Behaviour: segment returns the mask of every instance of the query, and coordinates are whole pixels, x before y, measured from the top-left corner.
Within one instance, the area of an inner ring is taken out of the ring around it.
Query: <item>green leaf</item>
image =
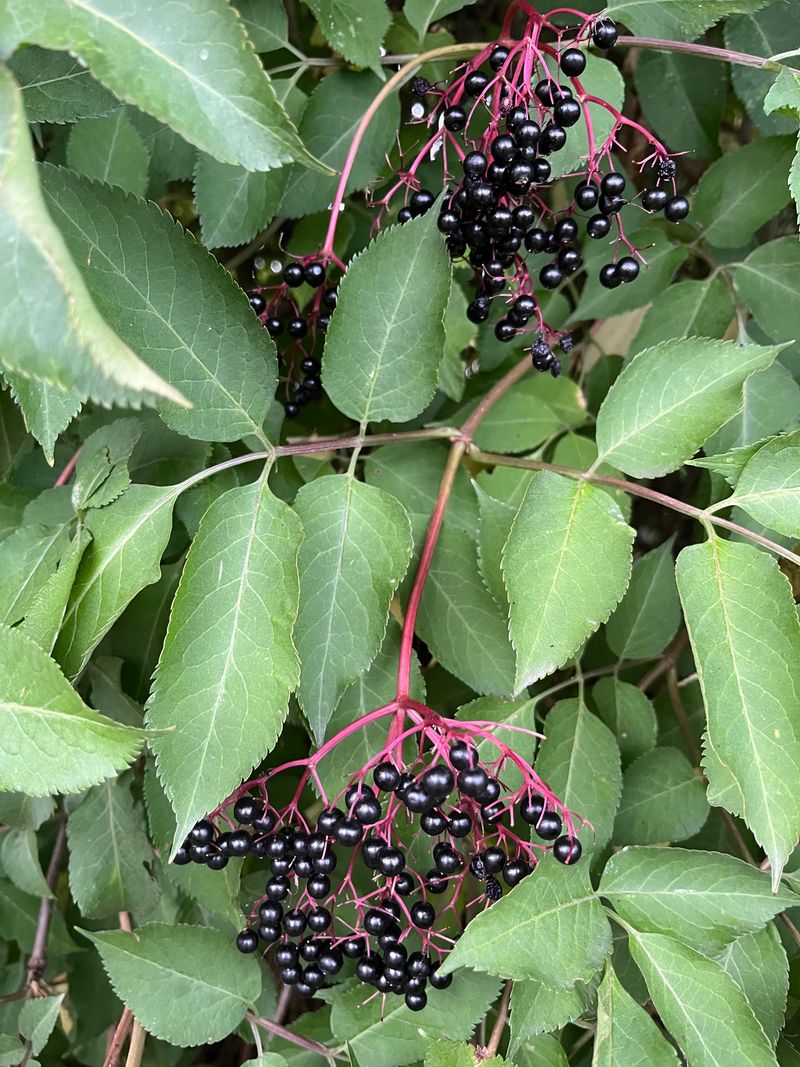
[[[507,453],[524,452],[535,448],[557,432],[578,427],[586,421],[586,404],[578,384],[566,376],[555,380],[547,376],[536,374],[525,379],[503,395],[482,421],[475,435],[475,443],[482,449]],[[456,424],[466,416],[466,410],[455,417]]]
[[[540,981],[516,981],[512,987],[510,1023],[511,1034],[508,1053],[515,1062],[519,1062],[519,1051],[537,1035],[559,1029],[578,1018],[590,1009],[595,996],[594,983],[587,985],[578,981],[570,988],[563,990],[553,990]]]
[[[766,442],[762,440],[752,444],[736,447],[727,452],[717,453],[707,456],[700,456],[688,461],[689,465],[708,469],[722,475],[731,487],[735,487],[744,469],[755,454]]]
[[[597,1010],[597,1025],[592,1063],[592,1067],[628,1067],[632,1064],[645,1062],[650,1067],[678,1067],[678,1060],[675,1051],[665,1038],[652,1018],[627,992],[609,964],[599,990]]]
[[[706,441],[703,447],[706,452],[726,451],[732,448],[747,445],[776,433],[795,428],[800,420],[800,388],[787,368],[781,362],[776,362],[766,369],[748,378],[743,387],[743,406],[739,413]]]
[[[726,20],[724,27],[725,48],[735,51],[743,51],[768,58],[786,50],[786,41],[795,39],[800,31],[800,12],[792,5],[786,5],[779,0],[748,15],[735,16]],[[774,82],[774,73],[732,63],[730,70],[733,86],[737,96],[745,106],[748,116],[763,134],[787,134],[796,130],[796,124],[790,117],[765,114],[764,107],[765,98]],[[789,66],[798,66],[797,57],[787,57],[780,62]]]
[[[568,989],[578,981],[586,982],[598,971],[611,950],[611,929],[589,880],[588,864],[582,863],[574,867],[560,865],[547,856],[532,873],[500,900],[473,918],[440,969],[446,973],[465,966],[515,980],[535,978],[555,989]]]
[[[543,471],[532,480],[512,526],[503,554],[503,575],[510,606],[509,629],[517,660],[515,687],[517,692],[563,665],[611,613],[623,595],[630,576],[632,529],[625,524],[621,512],[609,495],[586,482],[574,481]]]
[[[439,389],[452,400],[461,401],[466,387],[466,366],[461,357],[462,352],[471,345],[477,335],[477,327],[466,318],[467,300],[461,287],[455,281],[452,286],[445,314],[445,347],[443,359],[440,368]]]
[[[179,488],[133,485],[109,507],[88,511],[85,522],[92,540],[81,561],[55,650],[55,656],[68,676],[75,677],[83,668],[99,642],[132,599],[146,586],[158,580],[160,573],[159,562],[171,534],[173,505]]]
[[[152,860],[152,852],[145,833],[144,814],[140,806],[135,805],[130,790],[130,783],[121,779],[107,781],[93,788],[70,816],[68,826],[70,891],[83,916],[89,918],[107,918],[123,910],[132,912],[137,916],[148,912],[155,904],[159,889],[145,866]]]
[[[657,344],[666,336],[673,338],[693,336],[720,338],[724,336],[735,312],[732,296],[729,287],[719,275],[710,274],[706,279],[682,281],[670,286],[657,296],[648,310],[629,349],[631,355]]]
[[[791,537],[800,536],[800,430],[787,435],[776,437],[759,448],[746,465],[736,486],[735,492],[728,502],[733,503],[742,508],[762,525]]]
[[[425,36],[431,24],[453,13],[473,4],[476,0],[406,0],[403,9],[403,14],[410,25],[417,31],[419,43],[423,45]]]
[[[738,936],[758,930],[783,909],[797,904],[798,898],[786,888],[772,894],[769,876],[741,860],[719,853],[673,848],[628,847],[615,854],[606,865],[598,892],[610,901],[617,912],[639,931],[670,935],[702,952],[717,953]]]
[[[363,425],[383,418],[402,423],[420,414],[434,396],[444,349],[444,315],[450,291],[451,267],[445,244],[436,224],[437,212],[432,209],[427,215],[381,232],[365,251],[353,259],[339,288],[339,302],[326,336],[322,374],[327,394],[340,411]]]
[[[76,466],[72,492],[72,501],[76,510],[80,511],[90,507],[100,507],[110,504],[121,495],[130,483],[128,462],[143,432],[143,424],[137,418],[122,418],[103,426],[88,437],[80,451]]]
[[[621,800],[614,825],[614,839],[616,843],[645,845],[686,840],[701,830],[709,814],[704,785],[684,755],[675,748],[660,747],[646,753],[634,762],[624,774]]]
[[[482,490],[478,484],[474,483],[479,506],[480,522],[478,549],[478,561],[481,574],[485,584],[499,606],[507,612],[508,602],[501,569],[502,554],[516,513],[515,508],[490,496]]]
[[[21,90],[26,115],[29,122],[52,123],[72,122],[78,119],[99,116],[119,107],[119,101],[93,78],[88,69],[75,58],[65,53],[31,46],[18,50],[7,62]]]
[[[607,394],[597,418],[597,441],[601,459],[613,464],[634,477],[654,477],[676,469],[689,459],[710,435],[735,414],[742,404],[742,386],[749,376],[771,364],[779,351],[777,347],[745,345],[701,338],[688,338],[683,340],[665,341],[636,355],[625,367]]]
[[[792,784],[800,770],[800,738],[795,724],[797,695],[800,690],[800,628],[788,583],[772,558],[748,544],[714,540],[687,548],[679,555],[676,576],[707,713],[705,764],[709,803],[725,806],[743,818],[770,858],[775,886],[800,832],[800,800]]]
[[[143,738],[142,731],[120,726],[87,707],[56,666],[37,645],[17,631],[0,626],[0,676],[2,683],[0,694],[0,714],[3,724],[0,748],[0,790],[21,790],[35,797],[60,792],[77,792],[114,775],[129,765],[138,754]]]
[[[21,40],[81,55],[96,78],[121,99],[166,122],[191,143],[224,162],[239,163],[253,170],[268,170],[294,160],[318,167],[275,97],[271,82],[249,45],[242,25],[231,8],[220,0],[203,0],[202,7],[163,6],[132,9],[119,0],[94,6],[73,0],[50,0],[32,9],[24,0],[11,0],[10,12]],[[185,19],[191,15],[192,38],[185,35]]]
[[[608,60],[587,51],[585,71],[581,77],[581,84],[585,92],[610,104],[612,108],[622,109],[625,93],[624,80],[618,67]],[[551,177],[554,178],[584,169],[590,156],[586,122],[582,121],[571,132],[564,150],[553,156]],[[610,137],[614,123],[613,113],[607,108],[592,102],[584,103],[585,114],[592,125],[595,146],[604,142]],[[555,74],[555,63],[551,60],[548,68]],[[545,321],[553,323],[549,314],[545,314]]]
[[[436,657],[447,670],[465,682],[479,694],[509,695],[514,687],[514,655],[509,641],[506,618],[481,579],[478,566],[476,545],[469,535],[453,526],[445,524],[437,545],[421,602],[416,629]]]
[[[578,834],[586,852],[600,852],[610,839],[622,786],[619,749],[611,731],[577,699],[561,700],[547,714],[544,729],[546,738],[541,744],[536,763],[537,772],[567,808],[591,823],[593,828],[581,825]]]
[[[239,954],[228,934],[206,927],[153,923],[139,928],[135,934],[119,931],[83,932],[96,946],[115,992],[149,1033],[174,1045],[187,1047],[219,1041],[233,1030],[243,1018],[248,1007],[261,993],[261,976],[256,960]]]
[[[178,432],[203,440],[232,441],[251,434],[265,442],[263,427],[278,372],[274,345],[249,306],[246,296],[221,266],[180,225],[157,208],[101,184],[89,182],[62,169],[46,167],[43,185],[49,205],[99,307],[125,338],[194,405],[190,410],[167,402],[158,406],[165,423]]]
[[[10,1035],[0,1034],[0,1063],[1,1067],[15,1067],[20,1062],[24,1052],[24,1044],[17,1038]]]
[[[520,1067],[569,1067],[567,1054],[563,1047],[555,1036],[545,1034],[532,1038],[520,1047],[515,1055],[516,1061]]]
[[[379,48],[391,21],[391,15],[383,0],[303,0],[318,21],[319,27],[332,48],[340,53],[351,63],[357,66],[370,67],[381,73]]]
[[[108,116],[84,119],[75,124],[72,128],[67,146],[67,161],[70,168],[87,177],[109,183],[138,196],[144,196],[148,182],[149,157],[142,138],[123,107]]]
[[[321,80],[312,94],[299,126],[300,139],[318,159],[337,172],[341,171],[354,134],[365,112],[381,89],[382,83],[375,75],[367,72],[337,71]],[[380,106],[367,128],[347,183],[347,193],[364,188],[384,170],[385,154],[392,146],[400,118],[398,94],[392,94]],[[292,167],[288,188],[281,205],[280,214],[294,218],[303,217],[313,212],[325,210],[331,202],[335,186],[330,177],[298,167]]]
[[[784,1023],[789,985],[788,962],[776,924],[771,922],[761,930],[741,937],[733,941],[716,959],[741,989],[772,1044],[776,1043]]]
[[[710,64],[702,57],[676,52],[653,52],[642,52],[635,69],[635,83],[645,116],[656,132],[672,150],[692,151],[698,159],[716,159],[719,155],[719,131],[728,88],[726,70],[722,64]]]
[[[285,718],[289,694],[298,680],[298,658],[291,638],[298,604],[297,552],[302,536],[300,522],[288,506],[271,495],[263,479],[250,485],[229,490],[209,507],[189,552],[175,600],[148,707],[147,722],[152,729],[177,728],[152,740],[159,774],[178,818],[174,848],[179,846],[194,823],[230,793],[275,744]]]
[[[630,940],[631,954],[644,975],[653,1002],[660,1016],[693,1067],[726,1067],[732,1063],[746,1067],[766,1067],[777,1064],[772,1048],[744,995],[730,976],[715,962],[670,937],[637,932]]]
[[[653,706],[645,695],[638,687],[622,681],[615,676],[602,678],[592,687],[592,697],[601,718],[616,737],[624,766],[653,748],[657,738],[657,722]]]
[[[651,36],[681,40],[693,40],[720,19],[730,14],[755,12],[766,4],[769,0],[702,0],[698,4],[692,0],[658,0],[657,4],[649,0],[610,0],[605,11],[614,18],[620,20],[638,36]]]
[[[48,463],[53,464],[55,443],[59,435],[64,431],[81,408],[81,398],[76,392],[66,392],[46,382],[38,381],[20,374],[7,372],[6,375],[15,398],[23,414],[27,429],[41,445]]]
[[[251,40],[257,52],[262,53],[276,50],[285,46],[289,38],[288,19],[283,0],[237,0],[235,6]]]
[[[498,979],[482,974],[469,974],[462,983],[454,982],[447,990],[438,990],[421,1012],[411,1012],[401,1000],[393,999],[383,1006],[380,998],[365,999],[363,989],[358,983],[338,988],[332,1002],[331,1029],[337,1041],[346,1042],[361,1067],[399,1067],[422,1059],[431,1038],[440,1036],[459,1041],[470,1037],[477,1022],[484,1017],[499,990]]]
[[[34,1056],[38,1055],[45,1046],[58,1020],[64,994],[56,996],[41,997],[25,1002],[19,1016],[19,1031],[23,1038],[30,1041],[31,1051]]]
[[[324,739],[327,724],[345,688],[369,668],[383,641],[391,599],[405,573],[412,553],[411,525],[401,504],[388,493],[347,476],[330,476],[306,484],[297,495],[295,507],[306,534],[299,556],[300,586],[300,606],[294,635],[302,666],[297,697],[319,742]]]
[[[0,794],[0,823],[11,828],[23,830],[36,830],[52,815],[54,808],[54,800],[49,797],[32,797],[22,793],[4,793]]]
[[[758,139],[721,158],[706,171],[699,182],[692,209],[693,220],[704,228],[704,237],[710,244],[720,248],[739,248],[750,239],[759,228],[781,210],[789,202],[788,174],[795,148],[795,139],[791,137],[771,137]],[[757,184],[758,195],[752,195]]]
[[[23,892],[42,898],[53,899],[53,894],[45,879],[39,859],[36,835],[32,830],[8,830],[0,840],[0,865],[8,878]]]
[[[9,250],[0,293],[0,331],[4,339],[0,352],[4,368],[85,395],[107,404],[117,401],[136,403],[155,395],[167,396],[178,403],[181,395],[149,369],[104,322],[72,260],[63,239],[48,214],[41,195],[21,95],[7,69],[0,72],[0,239]],[[42,305],[47,307],[47,315],[41,314]]]
[[[46,581],[32,601],[20,626],[19,630],[36,643],[49,655],[52,651],[59,633],[82,557],[92,538],[85,528],[81,527],[69,545],[64,551],[57,569]]]
[[[737,292],[753,314],[757,322],[768,335],[778,341],[800,340],[800,316],[794,296],[800,283],[800,245],[795,237],[789,236],[758,245],[747,257],[732,270]]]
[[[69,543],[69,531],[65,526],[49,527],[38,524],[23,525],[0,544],[0,622],[10,625],[16,624],[24,617],[38,593],[55,570],[58,561]]]
[[[797,118],[800,113],[800,75],[785,67],[779,72],[764,101],[764,110],[767,115],[771,115],[776,111],[780,111],[793,119]]]

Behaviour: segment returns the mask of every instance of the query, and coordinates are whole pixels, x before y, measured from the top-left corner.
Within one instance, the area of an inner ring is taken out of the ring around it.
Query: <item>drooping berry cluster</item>
[[[389,705],[352,724],[305,761],[294,761],[240,787],[232,797],[193,828],[174,860],[180,864],[195,862],[220,870],[234,857],[250,856],[270,868],[263,895],[254,902],[236,942],[242,953],[271,950],[282,981],[309,997],[352,959],[355,976],[382,994],[401,994],[412,1011],[425,1007],[428,988],[446,988],[451,978],[438,973],[440,963],[477,907],[489,905],[529,875],[548,851],[563,864],[576,863],[582,853],[571,816],[523,758],[493,736],[493,724],[446,719],[410,700],[406,706]],[[351,733],[385,715],[393,716],[387,744],[349,781],[346,788],[329,804],[316,771],[320,761]],[[269,804],[269,782],[287,769],[303,767],[293,801],[279,810]],[[324,808],[313,821],[301,810],[307,785],[314,783],[323,798]],[[512,772],[520,784],[511,788],[506,780]],[[488,760],[480,758],[484,747],[493,751]]]

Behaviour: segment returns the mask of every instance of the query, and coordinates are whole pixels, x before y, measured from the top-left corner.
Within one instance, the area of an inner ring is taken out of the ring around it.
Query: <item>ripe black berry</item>
[[[581,117],[582,111],[580,104],[575,100],[571,98],[567,98],[557,102],[554,109],[554,118],[561,127],[569,128],[577,123]]]
[[[562,821],[557,812],[549,811],[545,811],[540,818],[537,824],[534,825],[534,830],[539,837],[545,840],[552,840],[560,835],[562,827]]]
[[[475,768],[478,762],[478,753],[476,749],[465,741],[460,740],[451,744],[449,750],[450,763],[458,770],[464,770]]]
[[[330,893],[331,885],[330,878],[324,874],[315,874],[307,880],[307,893],[314,899],[323,899]]]
[[[271,316],[265,320],[265,326],[271,337],[279,336],[283,331],[283,323],[278,317]]]
[[[474,71],[465,77],[464,87],[465,91],[469,96],[476,97],[482,93],[489,83],[489,77],[483,71]]]
[[[396,789],[400,781],[400,771],[391,763],[386,761],[377,765],[373,771],[373,780],[376,786],[382,791],[391,792]]]
[[[303,284],[304,278],[303,268],[297,263],[290,263],[284,268],[283,275],[284,282],[290,287],[295,288]]]
[[[343,813],[339,808],[324,809],[317,818],[317,828],[320,832],[330,836],[334,834],[338,825],[345,818]]]
[[[638,262],[633,256],[625,256],[618,261],[617,266],[621,281],[624,283],[635,280],[638,276],[641,269]]]
[[[537,253],[544,251],[547,243],[547,233],[538,227],[530,230],[525,234],[524,243],[528,252]]]
[[[438,972],[438,966],[432,969],[429,978],[429,982],[433,988],[440,990],[448,988],[452,982],[452,974],[442,975]]]
[[[466,315],[469,321],[478,324],[483,322],[489,317],[490,304],[489,299],[485,297],[478,297],[469,304],[466,311]]]
[[[575,248],[567,247],[561,249],[558,255],[558,267],[565,273],[574,273],[581,265],[583,261],[580,252]]]
[[[198,845],[204,845],[210,843],[213,839],[215,835],[215,829],[212,823],[206,820],[202,820],[193,827],[189,834],[189,840],[191,844]]]
[[[239,951],[245,954],[249,954],[255,952],[258,947],[259,940],[257,935],[253,930],[245,929],[238,934],[236,940],[236,945]]]
[[[440,871],[434,869],[426,873],[425,880],[426,888],[429,893],[440,894],[445,892],[447,888],[447,881]]]
[[[500,342],[510,342],[516,335],[516,328],[506,319],[501,319],[495,324],[494,331],[495,335]]]
[[[602,215],[596,215],[589,219],[586,227],[588,236],[593,239],[599,239],[608,235],[611,225],[609,219]]]
[[[503,877],[509,887],[515,887],[520,881],[531,873],[532,869],[528,863],[523,860],[515,860],[506,864],[503,873]]]
[[[467,119],[467,115],[465,110],[458,106],[454,106],[447,109],[444,113],[443,124],[445,128],[452,132],[457,132],[463,130],[466,125]]]
[[[337,948],[328,948],[320,955],[318,963],[319,969],[326,975],[335,975],[340,971],[343,965],[343,956],[341,951]]]
[[[353,812],[356,819],[363,825],[371,825],[377,822],[381,819],[382,813],[380,802],[373,796],[363,796],[356,801]]]
[[[378,858],[378,870],[387,877],[394,877],[400,874],[405,868],[405,858],[403,852],[396,848],[391,848],[387,847],[381,853]]]
[[[601,181],[601,191],[609,196],[619,195],[623,192],[626,186],[626,179],[620,172],[611,172],[603,177]]]
[[[423,1010],[427,1004],[427,996],[424,990],[419,992],[407,991],[404,995],[404,1000],[406,1005],[411,1011],[415,1012]]]
[[[191,863],[192,859],[190,849],[187,845],[182,845],[177,851],[172,861],[175,865],[182,866]]]
[[[436,916],[435,908],[428,902],[417,902],[412,907],[410,913],[412,921],[416,927],[423,929],[430,928],[434,923]]]
[[[420,784],[431,795],[441,800],[448,796],[454,785],[454,776],[450,768],[443,764],[439,764],[428,769],[423,775]]]
[[[426,213],[435,202],[435,198],[433,193],[426,189],[421,189],[412,193],[409,202],[409,207],[413,217],[418,217]]]
[[[258,934],[259,938],[267,944],[273,944],[281,938],[281,931],[278,927],[265,924],[259,925]]]
[[[488,775],[484,768],[477,766],[459,772],[457,780],[458,789],[462,794],[472,797],[477,797],[485,788],[488,781]]]
[[[499,72],[502,68],[509,56],[509,50],[503,46],[496,46],[493,50],[489,57],[489,65],[494,72]]]
[[[459,838],[464,837],[470,833],[472,829],[472,819],[468,813],[456,810],[450,813],[447,823],[447,827],[450,834],[454,837]]]
[[[418,785],[413,784],[402,792],[401,797],[402,801],[410,811],[417,813],[422,813],[430,810],[434,805],[435,801],[425,789]]]
[[[299,937],[305,930],[307,923],[307,918],[304,912],[294,909],[285,914],[283,920],[283,927],[287,934],[292,937]]]
[[[604,287],[610,289],[618,287],[622,280],[617,265],[613,263],[609,263],[604,265],[601,269],[599,275],[600,284]]]
[[[290,320],[287,325],[287,330],[290,336],[298,339],[304,337],[308,332],[308,323],[303,319],[298,317]]]
[[[582,848],[580,843],[577,838],[571,839],[564,835],[553,842],[553,856],[560,862],[568,865],[576,863],[580,857],[582,852]]]
[[[272,810],[266,809],[254,818],[252,824],[254,831],[258,834],[268,834],[273,831],[277,822],[277,816]]]
[[[335,836],[338,842],[346,847],[354,847],[361,841],[363,834],[363,827],[358,821],[349,819],[342,819],[337,825],[335,829]]]
[[[334,310],[337,305],[338,297],[338,291],[336,287],[333,287],[325,290],[323,294],[322,301],[323,306],[330,311]]]
[[[325,267],[321,263],[314,261],[305,265],[303,269],[303,275],[305,282],[315,288],[320,286],[324,283],[326,275]]]
[[[543,798],[537,794],[528,797],[521,802],[519,806],[519,812],[522,819],[530,825],[535,825],[545,810],[545,803]]]
[[[599,196],[598,188],[594,182],[588,181],[576,187],[575,194],[575,204],[582,210],[589,210],[597,204]]]
[[[586,56],[580,49],[572,47],[565,50],[561,55],[559,64],[562,71],[569,77],[578,77],[584,70],[586,66]]]
[[[434,848],[433,855],[437,870],[439,873],[447,875],[455,873],[460,870],[463,865],[463,858],[461,854],[446,843],[440,842]]]
[[[309,928],[316,933],[324,932],[330,925],[332,920],[331,913],[325,908],[321,906],[317,906],[309,911],[307,918],[307,923]]]
[[[555,226],[553,232],[556,241],[560,244],[566,244],[574,241],[578,233],[578,227],[576,222],[570,218],[565,218],[558,221]]]
[[[427,835],[434,836],[441,834],[448,825],[448,819],[440,812],[435,810],[424,813],[420,820],[420,827]]]
[[[512,191],[523,192],[527,190],[534,178],[534,168],[531,163],[523,161],[513,162],[509,167],[507,177],[508,185]]]
[[[485,174],[488,164],[486,157],[481,151],[472,151],[465,156],[462,162],[462,166],[464,173],[468,178],[475,179],[481,178]]]
[[[541,138],[541,129],[538,123],[532,120],[526,120],[517,124],[514,129],[514,137],[518,146],[522,148],[527,147],[535,146]]]
[[[409,221],[414,217],[412,212],[409,207],[402,207],[398,212],[397,220],[399,224],[404,224]]]
[[[669,195],[666,190],[658,188],[650,189],[644,191],[641,201],[642,205],[647,211],[654,212],[663,210],[669,199]]]
[[[543,266],[539,274],[539,279],[544,288],[550,289],[554,289],[560,284],[563,278],[562,272],[554,262]]]
[[[689,202],[685,197],[677,196],[669,199],[666,204],[664,210],[664,214],[668,221],[673,222],[678,222],[684,219],[688,216],[690,208]]]
[[[296,964],[299,958],[298,950],[296,946],[288,943],[285,943],[278,946],[275,951],[275,962],[280,967],[287,967]]]
[[[234,817],[240,824],[247,825],[252,824],[257,817],[262,811],[263,806],[260,800],[249,795],[245,795],[238,800],[234,806]]]
[[[598,48],[606,50],[612,48],[616,42],[618,37],[618,31],[615,23],[609,18],[603,18],[594,23],[592,30],[592,36],[595,44]]]
[[[220,870],[225,868],[228,863],[228,856],[220,853],[213,853],[207,857],[207,866],[213,870]]]
[[[258,315],[262,314],[266,308],[266,302],[263,296],[259,293],[248,293],[249,302],[255,313]]]
[[[343,953],[347,958],[353,959],[357,959],[364,955],[366,948],[366,943],[364,939],[360,937],[354,937],[343,942],[340,946]]]
[[[551,173],[551,167],[547,160],[542,158],[537,158],[534,162],[533,166],[535,183],[545,183],[549,178]]]

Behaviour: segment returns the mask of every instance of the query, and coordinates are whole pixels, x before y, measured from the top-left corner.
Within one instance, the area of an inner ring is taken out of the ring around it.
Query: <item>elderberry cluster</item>
[[[320,361],[314,354],[317,336],[326,332],[337,301],[337,288],[334,284],[323,288],[328,278],[328,270],[322,262],[311,258],[300,261],[293,261],[284,266],[281,282],[276,286],[250,290],[248,294],[251,305],[270,335],[279,345],[279,355],[284,366],[285,395],[284,408],[287,418],[295,419],[303,407],[321,395]],[[304,309],[296,292],[304,285],[312,288],[312,297]],[[278,338],[287,339],[288,343],[279,342]]]
[[[301,815],[296,799],[281,812],[270,806],[264,779],[259,797],[252,794],[249,783],[237,792],[230,819],[224,807],[195,825],[173,862],[202,863],[218,871],[232,858],[250,856],[270,868],[263,895],[254,904],[236,942],[242,953],[271,950],[281,980],[309,998],[352,960],[355,976],[382,994],[401,994],[411,1011],[423,1009],[430,989],[447,988],[452,976],[439,974],[440,963],[460,932],[459,921],[471,904],[490,905],[531,873],[544,852],[551,851],[559,862],[570,865],[580,859],[581,847],[568,820],[566,833],[556,800],[533,791],[534,771],[520,788],[509,792],[492,768],[481,764],[477,748],[463,737],[446,740],[437,733],[433,752],[404,767],[392,745],[364,767],[337,800],[342,806],[325,806],[312,825]],[[429,855],[430,868],[420,874],[411,862],[409,841],[415,856]],[[522,822],[525,839],[513,831]],[[529,840],[531,828],[541,843],[534,843]],[[220,831],[215,820],[230,827]]]
[[[610,289],[636,280],[644,257],[626,240],[618,214],[626,204],[638,201],[647,212],[662,212],[669,222],[678,222],[688,216],[689,202],[674,193],[675,164],[658,142],[649,160],[655,169],[655,185],[631,196],[624,175],[611,166],[612,135],[606,144],[593,147],[584,175],[570,195],[569,207],[554,214],[545,198],[551,185],[552,157],[567,147],[570,130],[583,120],[591,130],[591,120],[579,99],[585,96],[579,79],[587,63],[585,51],[573,45],[562,49],[560,36],[557,47],[536,45],[535,81],[531,79],[526,52],[500,45],[477,57],[451,84],[439,89],[421,78],[414,79],[411,92],[418,100],[411,113],[420,120],[425,114],[424,100],[439,98],[425,120],[439,132],[422,153],[455,152],[459,162],[445,174],[451,183],[440,203],[438,224],[454,260],[465,259],[474,270],[475,296],[467,308],[467,317],[476,325],[489,319],[495,301],[503,303],[503,315],[494,324],[495,337],[507,343],[523,331],[536,331],[530,351],[534,368],[559,376],[561,363],[552,350],[556,344],[564,354],[572,349],[572,339],[546,327],[535,290],[553,290],[584,264],[578,240],[582,229],[593,240],[606,239],[616,223],[617,235],[612,259],[600,268],[599,282]],[[407,201],[396,216],[401,224],[428,211],[437,200],[431,189],[414,188],[419,156],[404,179]],[[617,27],[607,18],[592,23],[591,34],[596,47],[607,50],[617,41]],[[545,22],[537,16],[525,31],[531,45],[538,41]],[[558,72],[551,74],[544,58],[551,58]],[[617,113],[617,125],[634,125]]]

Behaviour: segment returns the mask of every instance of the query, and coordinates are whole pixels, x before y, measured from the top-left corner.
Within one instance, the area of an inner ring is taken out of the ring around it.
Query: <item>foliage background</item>
[[[130,1028],[130,1065],[257,1062],[264,1067],[303,1067],[330,1057],[372,1067],[469,1067],[477,1045],[522,1067],[800,1064],[799,1021],[800,641],[794,595],[800,581],[800,259],[794,201],[799,199],[797,55],[759,70],[758,63],[800,43],[800,4],[786,0],[614,0],[608,10],[632,35],[696,43],[676,52],[625,42],[593,67],[591,86],[646,121],[674,152],[694,210],[677,234],[630,213],[651,265],[635,285],[605,292],[590,268],[549,299],[548,321],[578,330],[583,343],[572,378],[525,377],[492,407],[459,468],[417,630],[425,646],[414,684],[438,710],[513,723],[546,722],[536,769],[597,831],[579,868],[537,871],[469,929],[452,960],[466,971],[418,1017],[394,1006],[385,1018],[347,981],[326,992],[310,1013],[278,996],[270,970],[232,948],[253,875],[169,866],[172,842],[263,760],[291,759],[392,694],[402,605],[447,458],[447,437],[521,357],[464,321],[464,278],[444,261],[435,229],[423,220],[365,251],[363,280],[342,298],[324,356],[327,399],[287,426],[275,397],[276,351],[241,292],[284,254],[310,254],[321,242],[346,145],[397,56],[492,37],[506,4],[455,0],[249,0],[167,4],[5,0],[0,19],[0,241],[8,252],[0,283],[0,934],[0,1064],[106,1064]],[[372,215],[362,192],[388,171],[384,154],[410,141],[407,94],[389,95],[361,145],[336,241],[345,261],[369,246]],[[386,329],[405,362],[365,400],[352,373],[357,321],[374,322],[414,243],[427,266],[403,278],[409,334]],[[332,525],[373,567],[354,591],[326,600],[326,582],[338,575],[323,551]],[[339,782],[375,742],[371,731],[323,768],[325,782]],[[356,447],[296,448],[299,437],[350,434]],[[363,445],[370,435],[420,429],[420,439]],[[428,78],[446,78],[454,59],[424,65]],[[341,621],[322,646],[317,622],[327,615]],[[219,589],[209,577],[223,561],[235,579]],[[233,649],[239,688],[219,667]]]

